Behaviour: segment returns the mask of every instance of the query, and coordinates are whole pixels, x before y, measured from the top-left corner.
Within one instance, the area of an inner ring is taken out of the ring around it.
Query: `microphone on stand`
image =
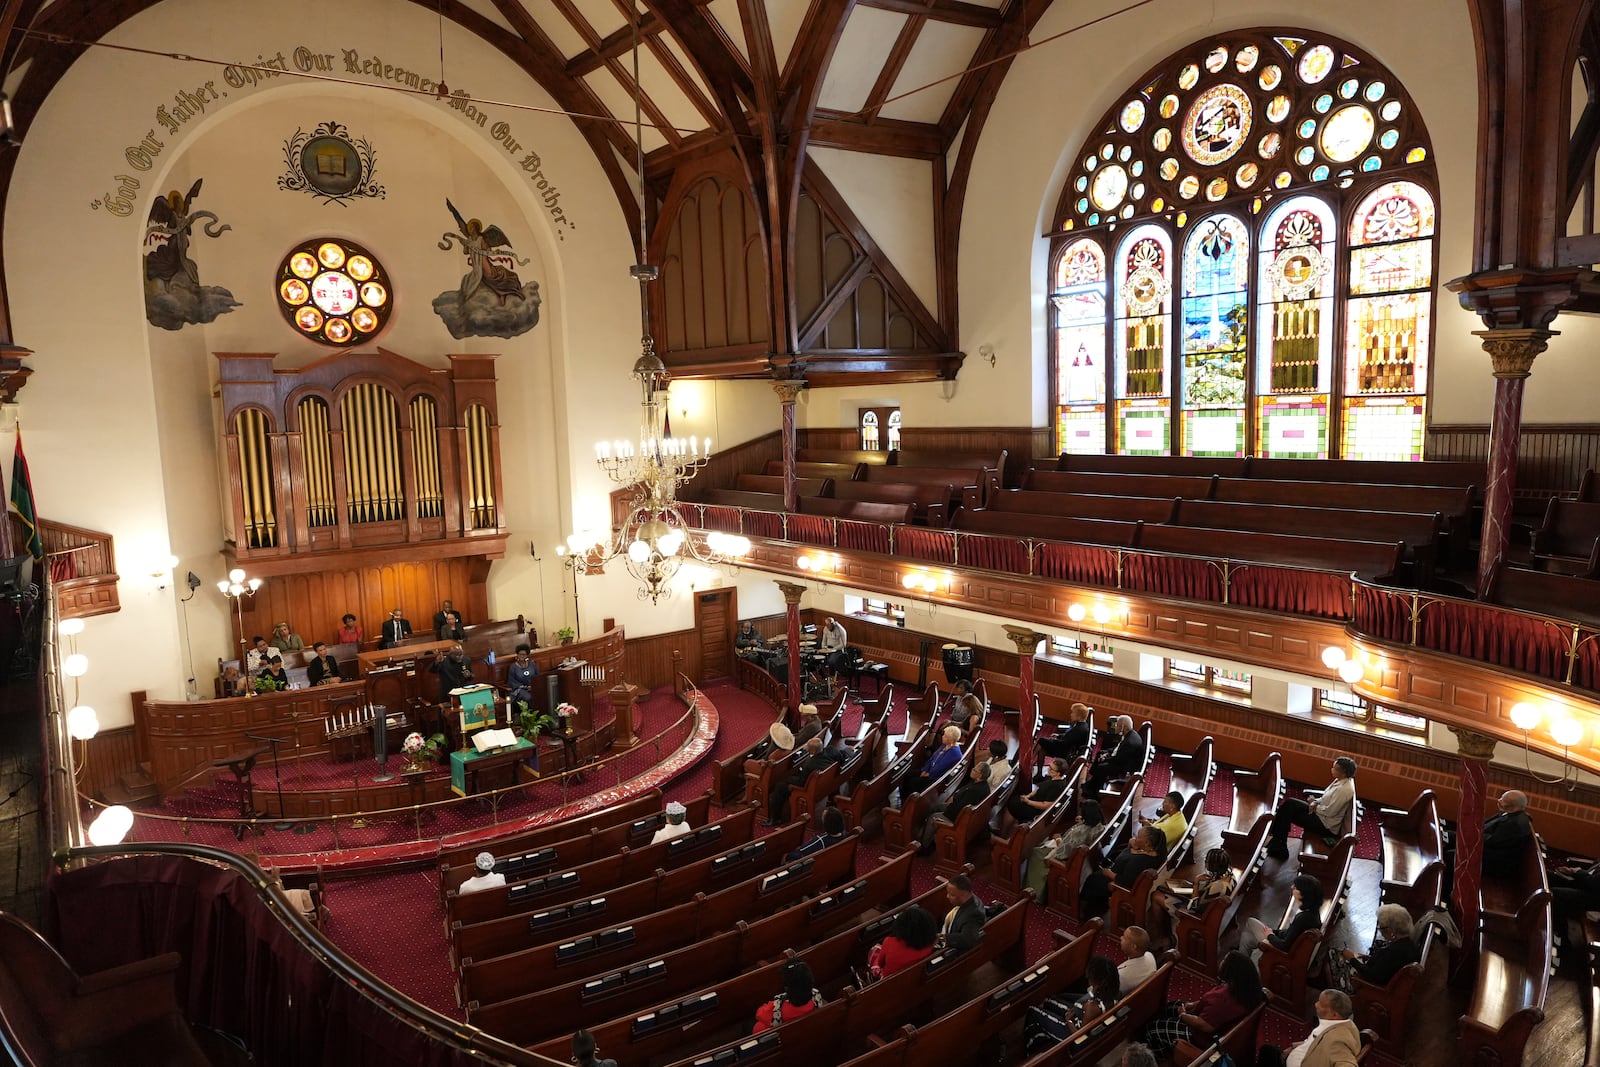
[[[281,832],[290,829],[292,824],[286,821],[284,801],[278,755],[278,746],[287,740],[270,736],[253,734],[246,732],[245,736],[250,739],[270,744],[272,749],[274,768],[274,773],[279,803],[279,822],[274,825],[274,829]]]

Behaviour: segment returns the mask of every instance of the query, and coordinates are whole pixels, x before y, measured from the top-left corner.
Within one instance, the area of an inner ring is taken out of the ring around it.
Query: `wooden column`
[[[1494,738],[1463,728],[1451,726],[1449,731],[1457,737],[1461,780],[1452,894],[1464,946],[1475,945],[1479,916],[1479,898],[1482,875],[1483,827],[1487,797],[1487,766],[1494,753],[1496,742]]]
[[[797,489],[795,406],[798,393],[807,386],[803,379],[774,381],[773,387],[781,402],[782,422],[781,439],[782,449],[784,510],[790,514],[798,512],[798,493]]]
[[[792,722],[796,719],[801,701],[800,632],[800,602],[807,586],[780,581],[777,584],[784,597],[786,605],[787,641],[788,656],[787,675],[786,710]]]
[[[1022,769],[1025,780],[1031,774],[1034,762],[1032,745],[1036,724],[1034,658],[1040,643],[1046,639],[1046,635],[1024,627],[1007,624],[1004,628],[1009,639],[1015,644],[1018,654],[1019,702],[1017,767]]]

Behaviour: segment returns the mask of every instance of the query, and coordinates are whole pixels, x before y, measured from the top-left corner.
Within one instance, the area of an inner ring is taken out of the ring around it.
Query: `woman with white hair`
[[[474,892],[506,886],[505,874],[494,870],[496,862],[492,853],[485,851],[479,853],[475,859],[475,867],[478,873],[473,877],[464,881],[459,888],[458,894],[463,895]]]
[[[1399,904],[1383,904],[1377,910],[1377,937],[1369,954],[1364,957],[1347,948],[1342,952],[1343,957],[1350,962],[1353,972],[1363,980],[1384,987],[1404,966],[1420,961],[1420,948],[1413,938],[1414,924],[1409,912]]]

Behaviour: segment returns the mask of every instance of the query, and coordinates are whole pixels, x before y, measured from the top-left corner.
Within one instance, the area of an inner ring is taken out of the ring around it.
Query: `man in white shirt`
[[[1267,856],[1280,860],[1288,859],[1287,837],[1291,826],[1300,825],[1307,834],[1316,834],[1332,846],[1343,833],[1352,806],[1356,799],[1354,780],[1357,767],[1353,759],[1342,755],[1333,762],[1334,779],[1319,797],[1308,802],[1292,798],[1282,801],[1274,815],[1269,833],[1266,851]]]
[[[505,874],[494,871],[495,857],[489,852],[485,851],[478,854],[475,859],[477,875],[464,881],[457,892],[461,895],[506,886]]]
[[[1150,938],[1146,930],[1138,926],[1128,926],[1122,933],[1119,944],[1126,960],[1117,966],[1122,996],[1127,995],[1136,987],[1155,974],[1157,967],[1154,956],[1149,950]]]
[[[686,807],[678,801],[670,801],[665,808],[666,822],[653,834],[651,845],[672,840],[691,832],[691,828],[686,821]]]
[[[823,652],[841,651],[846,647],[847,643],[846,631],[836,619],[831,617],[826,620],[821,638],[820,647]]]
[[[1336,988],[1322,991],[1316,1003],[1317,1024],[1309,1036],[1283,1053],[1282,1061],[1286,1067],[1355,1067],[1360,1050],[1360,1033],[1352,1018],[1353,1008],[1349,996]]]

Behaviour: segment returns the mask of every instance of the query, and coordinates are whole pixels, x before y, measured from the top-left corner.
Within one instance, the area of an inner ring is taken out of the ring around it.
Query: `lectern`
[[[638,686],[627,683],[620,683],[607,692],[614,713],[615,729],[615,744],[622,748],[629,748],[639,743],[635,731],[639,715],[637,701],[643,690]]]

